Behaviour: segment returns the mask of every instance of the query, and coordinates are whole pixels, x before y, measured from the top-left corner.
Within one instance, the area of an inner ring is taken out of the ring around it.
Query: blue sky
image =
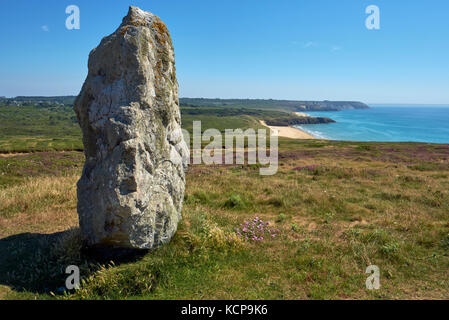
[[[136,5],[159,16],[167,24],[175,46],[177,72],[181,97],[302,99],[313,100],[358,100],[370,103],[414,103],[449,104],[449,0],[424,1],[386,0],[338,0],[255,1],[180,0],[138,1],[70,0],[1,0],[0,5],[0,36],[2,43],[0,53],[0,96],[33,95],[77,95],[86,76],[88,54],[103,37],[113,32],[126,14],[129,5]],[[365,8],[372,3],[380,8],[380,30],[368,30],[365,26]],[[65,8],[73,3],[80,8],[81,30],[67,30]]]

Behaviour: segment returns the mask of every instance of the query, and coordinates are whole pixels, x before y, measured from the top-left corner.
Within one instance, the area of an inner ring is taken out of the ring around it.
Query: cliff
[[[307,124],[318,124],[331,123],[335,123],[335,121],[329,118],[325,117],[299,117],[297,118],[284,118],[265,120],[266,124],[270,126],[289,126]]]

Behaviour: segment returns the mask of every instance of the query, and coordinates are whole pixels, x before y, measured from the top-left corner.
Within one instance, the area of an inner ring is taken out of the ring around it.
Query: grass
[[[99,264],[80,255],[77,225],[75,183],[81,171],[82,155],[78,152],[57,152],[16,155],[1,159],[1,170],[10,170],[0,189],[0,249],[3,259],[0,263],[0,294],[3,298],[72,299],[204,299],[347,299],[448,298],[449,198],[447,174],[447,147],[423,144],[373,143],[367,148],[351,142],[301,141],[280,139],[280,169],[275,176],[258,176],[258,169],[252,166],[191,166],[188,173],[183,219],[175,236],[169,244],[154,250],[134,261]],[[235,231],[244,221],[253,219],[256,215],[280,231],[275,238],[267,238],[260,242],[244,241],[237,237]],[[84,281],[80,291],[63,295],[57,289],[64,286],[65,275],[62,268],[69,264],[81,265]],[[380,267],[382,289],[373,291],[365,290],[365,268],[372,263]],[[426,170],[416,170],[412,165],[426,163]],[[54,159],[54,167],[46,165],[49,159]],[[383,149],[395,149],[387,155]]]
[[[0,153],[6,154],[11,153],[20,153],[50,151],[60,151],[83,150],[81,134],[73,108],[68,106],[50,105],[41,106],[37,105],[21,106],[0,106]],[[202,132],[209,128],[214,128],[222,132],[226,129],[245,129],[252,128],[256,130],[264,128],[258,121],[262,119],[280,119],[290,115],[284,112],[278,111],[237,108],[224,109],[220,108],[200,108],[182,107],[181,111],[182,115],[182,127],[192,133],[193,121],[201,121]]]
[[[191,165],[188,172],[182,222],[174,238],[169,244],[129,261],[100,262],[92,260],[81,252],[76,205],[76,182],[81,173],[84,157],[82,153],[79,129],[74,121],[72,109],[48,105],[40,107],[0,107],[0,187],[0,299],[310,299],[449,299],[447,271],[449,267],[449,145],[415,143],[365,143],[316,140],[303,141],[279,138],[279,170],[275,176],[259,176],[259,165]],[[183,107],[183,127],[189,129],[193,120],[202,120],[203,128],[259,128],[259,119],[281,116],[278,111],[234,109],[201,108]],[[264,237],[264,241],[245,241],[238,237],[236,229],[256,216],[269,223],[269,228],[278,230],[275,237]],[[83,280],[80,291],[64,293],[65,267],[71,264],[80,266]],[[370,291],[365,288],[366,267],[372,263],[380,267],[380,290]]]
[[[81,133],[74,113],[71,107],[57,106],[50,105],[43,107],[33,105],[29,106],[0,106],[0,153],[23,152],[61,150],[82,150]]]

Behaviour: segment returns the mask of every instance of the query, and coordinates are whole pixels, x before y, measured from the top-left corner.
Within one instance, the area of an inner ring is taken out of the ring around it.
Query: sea
[[[324,112],[317,112],[307,111],[306,113],[314,117],[328,117],[336,121],[336,123],[307,125],[296,126],[318,138],[334,140],[355,141],[367,141],[390,142],[396,141],[442,143],[449,143],[449,105],[389,105],[371,104],[369,109],[362,109]]]

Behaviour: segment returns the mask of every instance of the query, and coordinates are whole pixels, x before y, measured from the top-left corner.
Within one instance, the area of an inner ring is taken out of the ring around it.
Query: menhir
[[[185,171],[187,167],[188,149],[182,135],[173,44],[166,26],[157,16],[131,6],[128,13],[114,33],[102,39],[101,43],[89,54],[88,75],[74,106],[83,134],[83,141],[86,160],[81,178],[77,184],[79,223],[84,238],[88,246],[108,246],[128,248],[149,249],[169,241],[176,231],[181,215],[185,186]]]

